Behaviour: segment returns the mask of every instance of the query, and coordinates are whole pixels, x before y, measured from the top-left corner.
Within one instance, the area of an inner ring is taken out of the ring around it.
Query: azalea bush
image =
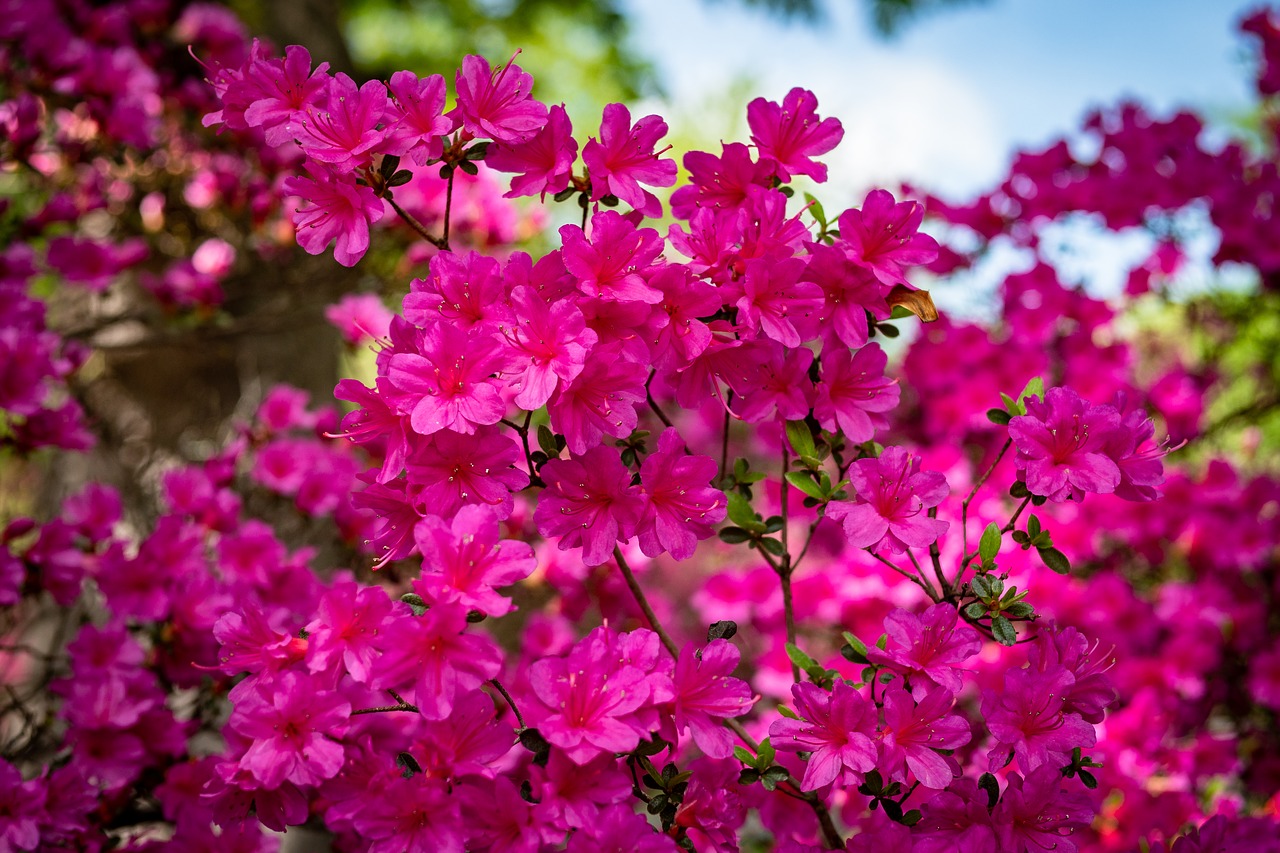
[[[1248,298],[1274,307],[1275,126],[1268,119],[1280,54],[1280,19],[1262,11],[1245,23],[1261,46],[1262,143],[1213,140],[1191,113],[1160,121],[1133,104],[1091,116],[1080,139],[1018,156],[1000,187],[959,205],[908,189],[873,189],[841,213],[821,159],[840,143],[844,129],[802,88],[749,103],[750,139],[674,159],[663,118],[611,104],[582,130],[561,106],[542,104],[518,58],[464,57],[453,79],[401,70],[382,82],[331,72],[297,44],[277,53],[211,7],[134,3],[95,9],[60,4],[6,19],[3,178],[27,190],[5,213],[0,407],[11,461],[90,446],[96,423],[84,415],[85,379],[111,337],[79,332],[49,308],[124,297],[170,335],[236,321],[218,286],[244,252],[280,256],[284,238],[342,268],[382,263],[407,279],[407,291],[347,293],[326,314],[349,343],[372,346],[367,375],[338,382],[331,402],[279,384],[228,424],[217,448],[141,472],[154,512],[137,512],[120,490],[90,482],[48,518],[11,517],[0,533],[0,849],[268,850],[306,831],[340,851],[1272,850],[1280,847],[1280,653],[1276,653],[1280,484],[1264,463],[1209,441],[1239,420],[1214,410],[1242,382],[1274,395],[1268,366],[1234,377],[1213,357],[1245,323],[1218,293],[1175,294],[1203,234],[1218,235],[1208,267],[1254,271]],[[1099,231],[1149,234],[1150,255],[1108,300],[1064,279],[1052,229],[1084,217]],[[186,203],[253,214],[214,243],[146,224],[172,202],[145,163],[187,176]],[[935,301],[1002,250],[1022,259],[999,283],[984,323],[938,311]],[[516,237],[551,219],[565,222],[532,253]],[[1184,310],[1180,335],[1160,335],[1143,317]],[[200,66],[158,48],[189,36]],[[34,37],[46,20],[66,21],[62,40]]]

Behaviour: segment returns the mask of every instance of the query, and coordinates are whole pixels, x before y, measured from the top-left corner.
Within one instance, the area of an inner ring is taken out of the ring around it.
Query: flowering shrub
[[[1006,186],[970,205],[922,204],[877,188],[837,217],[794,198],[794,175],[821,183],[843,128],[803,89],[748,105],[751,141],[684,156],[689,179],[664,202],[655,192],[678,184],[662,118],[606,106],[598,132],[579,147],[566,110],[534,100],[532,78],[515,63],[466,57],[453,82],[404,72],[360,84],[289,46],[282,57],[238,37],[239,50],[203,54],[220,106],[205,117],[276,165],[268,198],[306,252],[355,266],[392,222],[421,239],[411,256],[422,265],[393,317],[377,302],[348,296],[328,313],[349,341],[376,340],[376,376],[338,384],[346,415],[277,386],[221,452],[158,478],[164,509],[154,523],[125,522],[116,492],[91,485],[45,524],[16,518],[0,534],[0,604],[6,605],[0,849],[270,850],[289,826],[324,830],[338,850],[1002,850],[1276,850],[1280,660],[1275,651],[1280,484],[1223,459],[1165,476],[1166,455],[1200,433],[1201,413],[1147,387],[1189,375],[1180,363],[1154,383],[1139,380],[1139,348],[1120,334],[1125,301],[1106,303],[1064,283],[1039,244],[1048,220],[1087,210],[1120,229],[1208,200],[1229,260],[1269,273],[1267,226],[1253,223],[1269,161],[1201,146],[1196,122],[1153,123],[1125,110],[1095,163],[1066,151],[1019,159]],[[540,257],[459,246],[460,187],[510,173],[509,196],[576,201],[581,214]],[[79,364],[27,289],[33,250],[15,242],[5,321],[44,347],[0,385],[11,433],[21,436]],[[991,327],[940,317],[924,285],[1003,240],[1031,249],[1035,263],[1003,280],[1001,314]],[[57,237],[41,245],[50,269],[88,289],[108,288],[137,252]],[[332,531],[328,554],[288,546],[284,519]],[[927,212],[979,238],[969,255],[921,230]],[[40,110],[20,95],[6,103],[6,127],[29,128]],[[10,132],[8,162],[25,163],[39,131]],[[1148,145],[1169,153],[1158,180],[1138,170]],[[1248,23],[1272,51],[1280,36],[1264,13]],[[62,608],[51,628],[30,617],[46,596]],[[921,320],[920,337],[903,348],[895,338]]]

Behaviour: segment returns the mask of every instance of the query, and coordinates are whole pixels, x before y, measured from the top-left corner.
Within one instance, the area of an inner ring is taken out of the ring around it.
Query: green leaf
[[[394,173],[387,179],[386,183],[387,187],[398,187],[409,183],[413,177],[413,173],[408,170],[401,170]]]
[[[1045,392],[1043,380],[1041,377],[1037,376],[1028,381],[1025,387],[1019,395],[1018,400],[1023,413],[1025,413],[1025,407],[1020,405],[1029,397],[1034,396],[1043,401]]]
[[[996,408],[992,408],[987,411],[986,416],[991,423],[1001,426],[1008,425],[1013,417],[1004,409]]]
[[[1009,493],[1012,497],[1021,499],[1030,496],[1030,493],[1025,482],[1018,480],[1013,483],[1010,488]]]
[[[762,785],[767,790],[772,791],[776,789],[778,785],[786,781],[789,777],[789,773],[784,767],[774,766],[765,771],[761,778]]]
[[[992,578],[981,575],[977,575],[970,580],[969,585],[972,592],[981,599],[985,600],[989,600],[994,597],[994,591],[992,585]]]
[[[998,553],[1002,539],[1000,528],[994,521],[987,526],[982,535],[979,545],[979,555],[984,563],[990,563]]]
[[[803,196],[808,205],[808,211],[819,225],[821,230],[825,230],[828,223],[823,206],[812,194],[804,193]]]
[[[1006,412],[1012,415],[1021,415],[1026,413],[1021,405],[1006,394],[1000,393],[1001,400],[1005,407]]]
[[[843,631],[842,636],[846,643],[852,647],[856,651],[865,657],[869,651],[867,646],[857,637],[848,631]]]
[[[753,768],[744,768],[739,774],[738,780],[739,784],[746,785],[751,785],[760,780],[760,775],[759,771]]]
[[[553,200],[557,202],[564,202],[573,196],[577,191],[574,187],[570,186],[554,195]]]
[[[545,425],[539,425],[536,434],[538,446],[549,458],[554,458],[559,455],[559,451],[556,445],[555,435],[551,429]]]
[[[905,826],[911,827],[917,824],[922,818],[922,812],[917,809],[912,809],[904,814],[900,821]]]
[[[752,538],[752,534],[742,528],[730,526],[719,531],[719,538],[723,541],[729,544],[739,544],[747,541]]]
[[[992,630],[994,637],[998,643],[1007,646],[1013,646],[1016,642],[1016,632],[1012,624],[1007,618],[1002,615],[998,615],[992,618]]]
[[[766,767],[771,764],[776,756],[776,751],[771,742],[770,738],[766,737],[760,743],[758,751],[758,757],[761,767]]]
[[[478,174],[478,166],[470,160],[463,159],[458,165],[458,168],[466,174],[474,176]]]
[[[792,471],[787,473],[786,480],[793,486],[808,496],[820,501],[825,498],[825,493],[819,484],[814,481],[811,473],[807,471]]]
[[[1026,532],[1033,540],[1041,531],[1041,524],[1038,518],[1035,514],[1031,514],[1028,519]]]
[[[798,456],[802,458],[807,457],[811,458],[816,457],[816,448],[811,431],[805,421],[801,420],[787,421],[785,428],[789,443]]]
[[[1038,552],[1045,565],[1055,572],[1061,574],[1068,574],[1070,570],[1070,564],[1068,558],[1060,551],[1055,548],[1049,547],[1045,548],[1038,548]]]
[[[754,766],[756,759],[744,746],[734,746],[733,753],[735,758],[745,765]]]
[[[764,531],[764,526],[746,498],[738,492],[726,492],[728,518],[737,525],[747,530],[756,531]]]
[[[774,556],[781,557],[785,552],[782,544],[779,540],[771,538],[763,538],[759,541],[760,547]]]
[[[1098,786],[1098,782],[1095,776],[1091,773],[1083,769],[1078,771],[1078,776],[1087,789],[1096,789]]]
[[[796,720],[801,719],[796,712],[785,705],[777,705],[777,710],[780,715],[786,718]]]
[[[1034,615],[1034,608],[1030,603],[1023,601],[1019,601],[1004,608],[1004,612],[1014,617],[1024,619]]]
[[[882,633],[877,639],[876,644],[875,644],[878,649],[883,650],[887,647],[887,633]]]
[[[972,619],[980,619],[987,613],[988,609],[987,605],[982,602],[973,602],[965,607],[965,614]]]
[[[812,676],[815,672],[820,676],[825,672],[819,663],[793,643],[787,643],[785,648],[789,659],[799,669]]]

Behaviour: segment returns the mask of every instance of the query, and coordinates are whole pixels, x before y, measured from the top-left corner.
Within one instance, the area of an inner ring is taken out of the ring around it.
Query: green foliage
[[[657,89],[652,67],[627,46],[627,22],[615,0],[352,0],[345,4],[345,31],[354,60],[365,73],[386,78],[397,69],[408,68],[418,74],[441,73],[452,83],[459,57],[470,52],[485,56],[494,66],[507,62],[517,49],[524,49],[517,63],[535,77],[535,95],[545,103],[564,103],[577,123],[599,115],[607,102],[632,101]]]

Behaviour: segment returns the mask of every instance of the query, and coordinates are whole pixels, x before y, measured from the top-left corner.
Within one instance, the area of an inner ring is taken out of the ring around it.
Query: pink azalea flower
[[[345,734],[352,706],[337,693],[318,689],[314,683],[295,672],[285,672],[272,681],[257,684],[255,689],[245,691],[236,705],[229,724],[233,730],[254,741],[239,763],[267,788],[276,788],[286,781],[303,786],[316,784],[337,774],[344,762],[342,745],[334,740]]]
[[[1060,630],[1042,629],[1036,641],[1029,649],[1029,665],[1031,669],[1046,673],[1063,667],[1072,674],[1074,680],[1064,695],[1063,710],[1068,713],[1078,713],[1088,723],[1097,724],[1102,722],[1105,709],[1115,701],[1117,693],[1112,681],[1106,674],[1116,663],[1114,648],[1104,649],[1097,640],[1091,642],[1075,628],[1069,627]]]
[[[307,624],[306,657],[308,668],[313,672],[327,671],[339,663],[356,682],[365,683],[369,680],[372,663],[384,651],[380,632],[393,606],[384,588],[377,586],[361,586],[350,580],[340,580],[324,593],[317,608],[316,618]]]
[[[529,484],[529,476],[515,465],[523,455],[511,436],[494,426],[481,426],[470,436],[445,429],[432,435],[429,440],[416,442],[406,464],[409,477],[417,489],[416,500],[424,512],[447,518],[466,505],[481,504],[491,508],[501,520],[510,517],[514,504],[512,495]]]
[[[507,292],[498,260],[476,252],[468,252],[464,255],[451,252],[441,252],[434,255],[429,262],[430,273],[426,279],[414,279],[403,301],[403,317],[411,323],[424,327],[443,321],[462,330],[480,329],[487,331],[498,325],[510,322],[512,318],[506,303]]]
[[[647,377],[644,366],[620,357],[617,351],[598,347],[585,362],[581,371],[572,381],[560,386],[547,403],[552,428],[565,436],[570,452],[581,455],[607,435],[625,439],[638,425],[638,414],[635,407],[646,400],[645,383]]]
[[[512,144],[494,143],[486,154],[485,163],[496,171],[515,173],[509,191],[503,196],[509,198],[537,195],[544,201],[547,193],[556,194],[568,187],[572,176],[572,168],[578,154],[578,144],[572,136],[572,125],[563,105],[550,107],[547,124],[539,132],[527,141]]]
[[[920,471],[920,460],[911,456],[903,447],[885,447],[880,457],[857,460],[849,471],[850,489],[854,492],[853,501],[832,501],[825,510],[827,517],[842,523],[850,545],[856,548],[867,548],[877,553],[901,554],[911,547],[926,547],[947,529],[949,523],[927,517],[925,510],[940,504],[950,490],[945,479],[939,472]]]
[[[825,182],[827,175],[826,166],[811,159],[835,149],[843,137],[843,128],[836,118],[819,119],[816,113],[817,100],[813,93],[799,88],[793,88],[784,98],[781,105],[758,97],[748,105],[748,122],[751,132],[751,138],[758,148],[762,160],[768,159],[774,163],[778,177],[786,183],[795,174],[807,175],[817,182]]]
[[[518,407],[527,411],[535,411],[545,405],[557,388],[572,381],[582,372],[588,353],[597,341],[597,334],[587,327],[582,311],[568,298],[549,303],[532,288],[519,285],[511,291],[511,304],[516,321],[505,335],[513,350],[512,363],[508,373],[510,385],[517,392],[513,400]]]
[[[522,541],[501,539],[497,515],[488,507],[464,506],[453,515],[451,523],[435,515],[425,517],[416,527],[415,536],[418,548],[423,555],[423,572],[413,587],[429,602],[456,602],[470,610],[477,610],[489,616],[502,616],[514,609],[511,600],[497,592],[497,588],[510,585],[529,575],[537,566],[532,546]]]
[[[692,642],[684,646],[676,662],[673,679],[675,697],[674,720],[677,732],[688,729],[695,743],[704,754],[713,758],[730,758],[733,754],[733,739],[722,721],[745,714],[753,703],[751,687],[745,682],[730,676],[740,661],[740,651],[728,640],[718,639],[699,649]]]
[[[992,821],[999,838],[999,849],[1011,853],[1039,853],[1046,850],[1074,853],[1078,850],[1074,837],[1092,824],[1094,809],[1086,792],[1065,790],[1067,783],[1056,767],[1044,766],[1024,777],[1014,773],[1009,775],[1008,784],[992,814]]]
[[[856,348],[866,345],[869,336],[868,311],[875,319],[886,319],[892,314],[884,295],[885,289],[874,274],[853,262],[839,248],[818,244],[810,244],[811,257],[803,275],[804,279],[818,284],[824,292],[824,303],[817,320],[826,341],[837,340],[848,347]]]
[[[464,58],[456,77],[457,105],[448,115],[456,122],[460,121],[465,132],[474,136],[511,144],[529,140],[548,122],[548,111],[545,105],[531,98],[533,77],[512,62],[493,72],[487,60],[479,56],[469,55]]]
[[[738,321],[745,337],[751,337],[760,332],[787,347],[795,348],[816,334],[815,320],[823,303],[821,288],[812,283],[800,279],[806,265],[801,259],[790,258],[782,260],[765,259],[747,262],[744,275],[740,282],[742,296],[736,303],[739,310]]]
[[[358,346],[385,338],[389,333],[390,324],[393,313],[376,294],[364,293],[360,294],[346,294],[336,303],[325,309],[325,317],[340,333],[345,341],[352,346]]]
[[[1092,747],[1096,742],[1096,730],[1078,714],[1064,712],[1065,696],[1074,684],[1074,678],[1070,672],[1060,667],[1049,671],[1022,669],[1010,670],[1005,673],[1004,688],[1000,693],[989,689],[983,691],[982,711],[995,743],[989,753],[989,769],[994,770],[1003,767],[1012,752],[1023,771],[1028,773],[1046,764],[1058,769],[1070,762],[1070,756],[1074,747]]]
[[[861,209],[846,210],[838,219],[840,237],[837,245],[845,250],[852,260],[874,273],[879,280],[886,285],[907,284],[903,270],[905,266],[929,263],[938,256],[938,244],[931,236],[917,232],[924,215],[923,205],[913,201],[896,202],[888,191],[877,189],[868,194]]]
[[[724,519],[727,511],[727,503],[722,492],[708,485],[718,473],[717,463],[709,457],[686,455],[684,443],[676,429],[668,428],[661,434],[656,451],[644,459],[641,468],[641,487],[647,499],[644,514],[639,523],[637,531],[641,548],[647,556],[655,557],[667,550],[675,560],[684,560],[692,556],[699,540],[714,536],[714,526]]]
[[[613,447],[595,446],[576,459],[552,459],[540,471],[546,486],[533,516],[539,532],[546,538],[557,537],[560,550],[581,546],[583,562],[589,566],[600,565],[609,559],[617,542],[627,540],[632,536],[643,508],[643,501],[638,488],[630,485],[630,473],[621,461],[619,451]]]
[[[961,778],[956,780],[944,791],[921,805],[922,819],[913,829],[914,853],[999,853],[988,807],[988,794],[971,779]]]
[[[576,277],[579,290],[586,295],[608,300],[657,304],[662,300],[662,293],[647,283],[646,277],[662,250],[663,243],[656,230],[649,228],[640,229],[615,211],[607,210],[593,215],[590,222],[590,238],[576,225],[564,225],[559,232],[563,242],[563,259],[566,269]]]
[[[661,374],[685,366],[710,346],[711,334],[709,326],[700,319],[714,314],[721,306],[721,295],[711,284],[695,277],[685,265],[672,264],[661,268],[649,278],[649,284],[663,293],[663,300],[651,314],[646,329],[647,337],[653,341],[652,352],[653,367]]]
[[[1055,501],[1080,500],[1086,492],[1106,494],[1114,492],[1121,480],[1120,467],[1105,453],[1108,434],[1120,427],[1120,415],[1112,406],[1089,404],[1068,387],[1054,387],[1046,392],[1043,400],[1033,396],[1025,401],[1027,414],[1013,418],[1009,424],[1009,433],[1016,449],[1019,475],[1032,494],[1043,495]]]
[[[898,608],[885,618],[885,628],[889,641],[884,650],[873,648],[868,652],[869,660],[899,673],[911,682],[912,692],[916,699],[923,698],[931,682],[955,694],[960,691],[962,684],[959,666],[982,649],[982,637],[970,626],[959,621],[955,607],[944,602],[932,606],[919,616]]]
[[[95,292],[102,292],[108,289],[118,275],[125,270],[141,262],[148,254],[145,243],[139,240],[130,240],[118,245],[100,240],[67,236],[59,236],[50,240],[47,251],[47,261],[50,267],[61,275],[63,279]]]
[[[670,836],[660,833],[643,816],[636,814],[629,806],[611,806],[603,810],[591,821],[575,832],[565,849],[566,853],[679,853],[680,849]]]
[[[443,138],[457,127],[452,119],[442,115],[447,95],[445,79],[437,73],[420,79],[410,71],[402,70],[394,73],[390,78],[389,87],[394,100],[389,110],[390,124],[387,130],[385,152],[397,155],[410,155],[413,162],[421,167],[430,160],[437,159],[443,154]]]
[[[422,514],[412,496],[407,491],[407,482],[402,479],[394,479],[385,483],[369,482],[364,489],[353,493],[351,499],[355,508],[371,510],[377,520],[370,539],[365,542],[367,549],[379,557],[372,567],[376,570],[392,561],[401,559],[410,555],[414,548],[413,531]],[[372,478],[372,472],[366,476]]]
[[[650,700],[650,690],[645,673],[634,665],[620,663],[599,634],[592,634],[577,644],[566,658],[541,658],[529,666],[531,688],[544,708],[529,711],[538,717],[537,728],[546,739],[575,763],[584,764],[603,753],[625,753],[635,748],[649,730],[635,721],[634,714]]]
[[[878,765],[891,780],[906,781],[903,765],[913,773],[922,786],[940,790],[950,785],[955,775],[952,762],[942,756],[937,750],[952,750],[969,742],[971,738],[970,724],[959,714],[949,714],[955,700],[952,692],[942,687],[934,688],[917,704],[899,683],[893,683],[886,688],[884,695],[884,727],[880,733],[880,761]]]
[[[897,381],[889,379],[884,375],[888,357],[878,344],[870,344],[851,354],[844,346],[830,350],[824,348],[813,414],[824,429],[841,432],[850,443],[861,443],[870,440],[877,430],[887,427],[887,420],[882,415],[896,407],[901,396]]]
[[[412,429],[420,435],[430,435],[445,429],[472,435],[478,426],[497,423],[503,416],[506,408],[500,394],[500,381],[493,376],[505,366],[505,353],[491,336],[481,333],[470,334],[452,324],[436,322],[422,332],[419,353],[397,353],[391,357],[387,376],[400,394],[397,403],[409,415]]]
[[[735,411],[747,423],[757,423],[775,418],[790,420],[802,418],[809,414],[813,387],[807,371],[814,358],[812,351],[802,346],[788,350],[779,344],[771,342],[763,351],[767,355],[759,364],[759,371],[745,383],[745,388],[737,388],[742,398],[734,403]]]
[[[629,110],[622,104],[614,103],[605,106],[598,142],[593,136],[585,145],[582,153],[592,184],[591,201],[598,201],[608,196],[619,198],[647,217],[662,217],[662,206],[658,199],[640,184],[659,187],[671,186],[676,182],[677,168],[675,160],[658,158],[655,147],[668,130],[667,124],[657,115],[640,118],[632,127]]]
[[[284,59],[255,59],[245,66],[245,78],[253,78],[261,96],[244,109],[244,121],[250,127],[259,127],[264,131],[267,143],[272,146],[284,145],[294,140],[289,124],[295,113],[316,107],[326,96],[329,79],[327,62],[322,63],[312,72],[310,54],[304,47],[297,45],[286,46]]]
[[[0,757],[0,849],[13,850],[35,850],[40,841],[40,825],[45,816],[44,808],[46,793],[43,786],[39,780],[24,781],[22,775],[17,768]]]
[[[308,104],[294,114],[290,122],[290,130],[309,159],[329,165],[337,173],[352,172],[370,164],[373,154],[384,142],[386,130],[382,129],[388,110],[387,86],[378,80],[369,80],[360,87],[346,74],[339,72],[327,81],[327,90],[323,102]]]
[[[770,742],[781,752],[811,752],[801,783],[801,790],[812,791],[839,780],[844,785],[858,785],[863,774],[876,766],[876,748],[872,740],[877,720],[876,707],[843,679],[837,679],[830,693],[810,683],[793,684],[792,694],[800,719],[776,719],[769,728]]]
[[[573,763],[562,751],[553,749],[545,768],[531,767],[535,782],[534,788],[550,821],[562,829],[589,825],[604,806],[626,801],[630,796],[632,783],[624,767],[612,754],[604,754],[584,763]]]
[[[397,688],[412,686],[413,700],[426,720],[443,720],[451,714],[456,699],[498,675],[502,664],[502,653],[493,640],[486,636],[467,632],[466,611],[461,604],[437,602],[421,616],[402,615],[387,623],[385,640],[387,651],[376,663],[372,684],[377,687]]]
[[[741,143],[722,143],[722,154],[719,158],[709,152],[691,151],[684,155],[683,162],[689,174],[689,185],[678,188],[671,196],[672,214],[678,219],[689,220],[700,207],[715,210],[733,210],[741,206],[748,197],[747,186],[767,186],[772,174],[772,165],[769,161],[753,162],[749,147]]]
[[[376,381],[377,389],[370,389],[355,379],[341,379],[336,387],[334,394],[337,399],[356,403],[359,407],[346,414],[341,423],[342,432],[333,436],[346,438],[355,444],[374,444],[370,451],[376,455],[377,447],[381,446],[383,461],[376,482],[385,483],[399,476],[404,467],[408,445],[406,435],[409,430],[409,419],[389,403],[391,384],[387,377],[379,376]]]
[[[496,719],[494,700],[483,690],[476,688],[455,700],[453,711],[447,718],[419,727],[417,736],[409,750],[416,757],[427,778],[454,780],[464,776],[494,777],[498,771],[499,762],[514,746],[512,727]]]
[[[450,795],[444,783],[435,780],[416,778],[393,778],[373,796],[362,799],[362,806],[356,814],[354,823],[361,836],[369,840],[367,850],[371,853],[403,853],[407,851],[431,851],[435,853],[464,853],[465,847],[458,800]]]
[[[369,247],[369,225],[380,220],[385,212],[383,203],[369,187],[356,184],[353,175],[335,173],[307,162],[304,166],[311,178],[293,176],[285,179],[283,186],[284,191],[301,198],[305,205],[296,210],[293,218],[299,244],[310,254],[316,255],[325,251],[330,242],[334,242],[334,257],[340,264],[351,267],[361,259]]]

